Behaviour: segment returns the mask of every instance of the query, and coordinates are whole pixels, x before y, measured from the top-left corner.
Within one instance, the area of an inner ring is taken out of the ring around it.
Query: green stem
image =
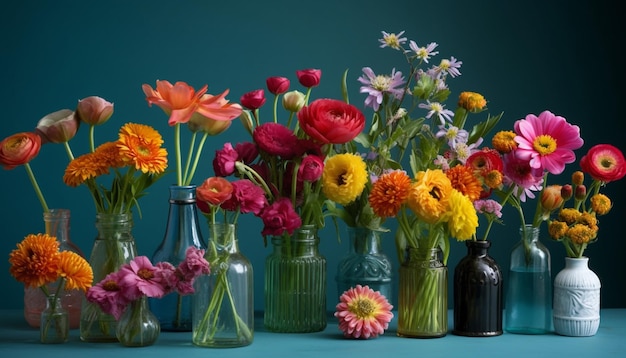
[[[185,185],[190,185],[192,179],[194,175],[201,155],[203,147],[207,138],[208,138],[208,134],[209,133],[205,132],[198,146],[190,173],[186,177],[185,181]]]
[[[192,154],[194,151],[195,144],[195,140],[197,135],[197,132],[193,132],[191,138],[187,157],[185,161],[185,165],[184,174],[182,175],[183,181],[181,182],[185,185],[189,185],[187,184],[186,184],[188,176],[189,170],[190,165],[192,160]]]
[[[64,146],[67,154],[70,161],[74,160],[74,156],[70,146],[69,141],[65,141],[67,142],[64,142]]]
[[[29,164],[30,163],[25,163],[24,166],[26,170],[32,185],[41,204],[44,212],[49,212],[49,209],[42,192],[38,184],[34,174]]]
[[[182,184],[183,186],[182,173],[181,153],[180,146],[180,123],[176,123],[174,126],[174,131],[175,151],[176,161],[177,181],[177,185],[181,186]]]
[[[277,117],[277,111],[278,95],[274,95],[273,108],[273,113],[274,123],[276,123],[278,122]]]
[[[92,153],[95,151],[95,141],[94,139],[95,127],[94,125],[90,125],[89,132],[89,139],[90,149]]]

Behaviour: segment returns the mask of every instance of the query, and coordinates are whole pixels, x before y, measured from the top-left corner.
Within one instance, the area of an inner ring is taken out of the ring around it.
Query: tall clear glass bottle
[[[506,289],[504,310],[505,314],[504,324],[506,332],[521,334],[544,334],[552,331],[552,288],[550,251],[539,241],[540,229],[531,225],[526,225],[520,229],[521,240],[512,248],[508,273],[508,282],[505,283]]]
[[[173,185],[168,188],[170,192],[169,203],[169,210],[165,235],[162,241],[152,256],[152,263],[168,262],[176,267],[185,258],[187,249],[191,246],[206,250],[206,245],[203,239],[197,213],[196,196],[196,185],[183,186]],[[158,299],[154,298],[149,299],[149,304],[152,311],[160,321],[162,331],[192,331],[192,308],[190,295],[181,295],[175,292]]]

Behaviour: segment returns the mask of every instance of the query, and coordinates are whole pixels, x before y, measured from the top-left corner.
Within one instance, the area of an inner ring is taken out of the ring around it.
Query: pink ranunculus
[[[269,235],[276,236],[281,235],[285,232],[291,234],[302,225],[301,219],[295,211],[289,198],[285,197],[279,198],[273,203],[265,208],[260,215],[261,218],[264,224],[264,227],[262,231],[262,235]]]
[[[247,179],[240,179],[232,183],[233,187],[233,193],[230,199],[226,200],[221,206],[224,210],[230,211],[234,211],[238,210],[242,213],[247,213],[251,212],[257,215],[267,206],[268,202],[263,189]]]
[[[259,149],[266,152],[269,156],[279,156],[285,159],[291,159],[297,155],[297,145],[298,139],[292,131],[282,124],[271,122],[260,124],[253,132],[253,139],[257,144]]]
[[[253,162],[257,158],[258,154],[258,148],[254,143],[250,142],[242,142],[236,144],[234,148],[237,152],[239,156],[239,160],[245,164],[249,164]]]
[[[76,112],[80,120],[90,125],[100,125],[106,122],[112,115],[114,111],[114,104],[98,96],[92,96],[79,100],[76,110]]]
[[[184,279],[187,281],[193,282],[194,279],[201,275],[210,273],[210,266],[208,261],[204,258],[205,250],[190,246],[186,251],[186,255],[184,260],[178,265],[178,269]]]
[[[116,320],[118,320],[130,302],[125,296],[119,284],[119,272],[114,272],[109,274],[99,282],[86,291],[86,299],[90,302],[97,304],[103,312],[114,316]]]
[[[16,166],[23,165],[29,162],[38,155],[41,147],[41,137],[35,133],[31,132],[22,132],[9,136],[0,142],[0,164],[7,170],[15,168]]]
[[[80,121],[75,112],[68,109],[64,109],[48,114],[40,119],[35,130],[42,138],[44,143],[65,143],[72,139],[76,134],[80,124]]]
[[[594,179],[606,183],[622,179],[626,174],[626,165],[624,156],[621,150],[614,146],[609,144],[598,144],[590,148],[586,155],[581,158],[580,163],[582,171],[588,174]]]
[[[225,177],[231,175],[235,172],[235,162],[238,160],[239,156],[236,150],[233,148],[231,143],[226,142],[221,150],[216,150],[214,159],[213,160],[213,168],[216,176]]]
[[[331,99],[318,99],[303,108],[298,112],[298,120],[303,131],[315,140],[325,144],[344,144],[354,139],[363,129],[365,125],[365,116],[359,109],[354,106],[339,100]]]
[[[168,294],[175,290],[181,278],[176,274],[176,268],[170,263],[166,261],[161,261],[154,265],[156,269],[154,272],[154,274],[157,280],[160,281],[164,288],[166,294]]]
[[[240,101],[242,106],[251,110],[257,109],[263,106],[266,101],[266,98],[263,89],[256,89],[258,90],[251,91],[244,94],[240,97]]]
[[[303,158],[301,163],[298,169],[298,180],[313,182],[317,181],[321,176],[323,171],[324,165],[323,160],[319,157],[315,155],[308,155]]]
[[[321,76],[321,70],[317,69],[305,69],[303,70],[297,70],[296,73],[298,80],[300,84],[307,88],[318,86],[320,82]]]
[[[201,185],[196,188],[197,201],[207,203],[214,206],[218,206],[228,199],[232,196],[233,188],[232,184],[229,181],[222,177],[209,177]]]
[[[266,84],[268,89],[272,94],[276,95],[284,93],[289,89],[290,84],[290,80],[285,77],[274,76],[266,79]]]

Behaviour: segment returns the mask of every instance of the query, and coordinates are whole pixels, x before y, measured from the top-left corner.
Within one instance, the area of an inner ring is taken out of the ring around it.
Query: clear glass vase
[[[398,302],[398,322],[397,335],[402,337],[419,338],[433,338],[446,336],[448,329],[448,270],[442,261],[442,253],[440,249],[427,249],[409,248],[405,259],[400,268]]]
[[[193,344],[202,347],[239,347],[251,344],[253,340],[254,326],[254,303],[253,270],[250,261],[244,256],[239,251],[235,224],[209,224],[208,250],[205,256],[210,263],[211,273],[197,278],[194,284],[195,292],[192,296],[192,316],[193,320],[192,339]]]
[[[70,240],[70,211],[66,209],[51,209],[43,214],[43,218],[45,226],[45,233],[56,238],[59,243],[59,250],[64,251],[72,251],[84,257],[83,251]],[[47,297],[40,288],[24,287],[24,313],[25,319],[30,326],[37,328],[40,326],[41,313],[47,307]],[[63,290],[59,294],[62,305],[68,313],[70,328],[75,329],[79,327],[80,319],[81,304],[85,294],[79,290]],[[56,292],[57,288],[57,283],[48,284],[48,292]]]
[[[552,331],[552,289],[550,252],[539,240],[540,229],[531,225],[525,225],[520,231],[521,239],[512,249],[510,257],[510,264],[508,274],[508,280],[505,284],[506,288],[504,311],[505,315],[504,319],[505,329],[508,333],[525,334],[545,334]]]
[[[287,235],[272,238],[273,251],[265,260],[265,301],[264,326],[269,332],[296,333],[315,332],[324,330],[327,324],[326,299],[326,259],[319,253],[318,246],[317,228],[313,226],[303,226],[295,231],[291,236]]]
[[[145,296],[131,302],[122,315],[119,320],[116,329],[116,337],[121,344],[128,347],[142,347],[154,344],[158,338],[160,333],[160,326],[159,321],[156,317],[150,310],[147,298]]]
[[[164,238],[152,256],[152,262],[155,264],[159,262],[168,262],[175,266],[185,259],[187,249],[191,246],[206,250],[206,245],[203,240],[197,212],[196,199],[196,185],[183,186],[173,185],[168,188],[170,193],[169,202],[169,211]],[[149,299],[150,308],[159,320],[163,331],[192,331],[192,308],[190,295],[183,295],[175,292],[158,299],[154,298]]]
[[[67,310],[62,306],[61,299],[53,294],[46,298],[47,305],[40,315],[40,342],[48,344],[63,343],[67,342],[69,338],[69,318]]]
[[[97,213],[95,224],[98,234],[93,245],[89,261],[94,273],[94,282],[99,282],[109,274],[118,270],[120,266],[131,261],[137,254],[135,242],[132,233],[133,222],[131,213],[114,214],[104,213]],[[82,304],[80,327],[80,337],[82,341],[91,342],[112,342],[117,341],[116,332],[117,323],[114,317],[103,312],[97,303],[89,302],[85,297]]]
[[[348,252],[346,256],[340,260],[337,269],[337,273],[335,279],[337,284],[338,298],[344,292],[358,284],[362,286],[369,286],[373,291],[378,291],[387,298],[390,303],[392,300],[392,266],[390,261],[381,249],[381,232],[362,227],[348,227],[349,243]]]

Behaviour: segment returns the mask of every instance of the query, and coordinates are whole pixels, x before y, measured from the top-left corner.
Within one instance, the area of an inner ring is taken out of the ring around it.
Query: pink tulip
[[[285,77],[281,77],[275,76],[267,78],[266,83],[268,89],[272,94],[276,95],[284,93],[289,89],[290,84],[290,80]]]
[[[299,70],[295,72],[301,85],[307,88],[318,86],[320,82],[321,76],[321,70],[317,69],[307,69],[303,70]]]
[[[263,89],[259,89],[243,94],[240,99],[241,105],[251,110],[257,109],[263,106],[266,101],[265,95]]]
[[[79,101],[76,110],[79,119],[90,125],[99,125],[105,123],[112,115],[114,111],[114,107],[113,103],[109,102],[102,98],[97,96],[90,96]]]
[[[51,143],[65,143],[72,139],[76,134],[80,124],[80,121],[75,112],[68,109],[64,109],[45,115],[38,123],[36,127],[36,131],[42,138],[44,143],[50,142]]]

